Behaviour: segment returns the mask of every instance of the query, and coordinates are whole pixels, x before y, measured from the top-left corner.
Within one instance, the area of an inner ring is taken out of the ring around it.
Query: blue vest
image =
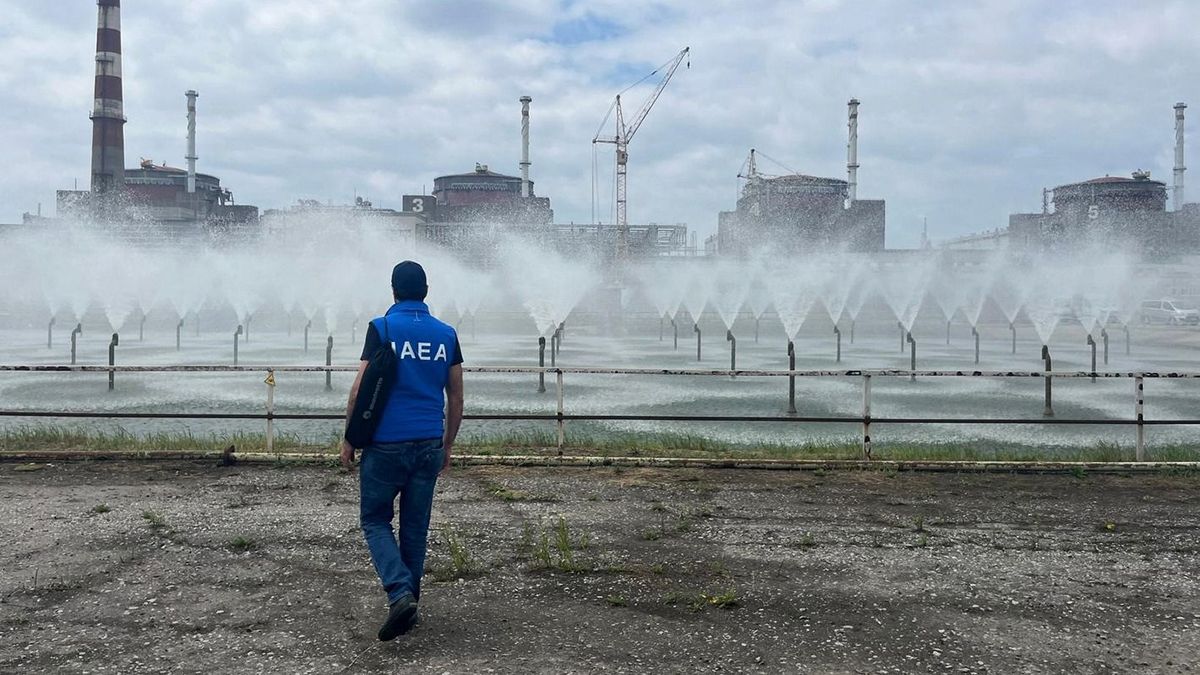
[[[374,437],[375,443],[382,443],[441,438],[444,432],[444,393],[451,365],[459,360],[456,351],[458,343],[455,329],[432,316],[426,304],[418,301],[401,301],[393,305],[384,316],[371,321],[380,339],[390,343],[397,356],[398,378],[382,414]]]

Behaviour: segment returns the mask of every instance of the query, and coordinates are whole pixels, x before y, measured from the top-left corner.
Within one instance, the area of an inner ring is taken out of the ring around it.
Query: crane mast
[[[598,131],[592,143],[613,143],[616,147],[616,168],[615,173],[616,189],[616,217],[618,229],[617,256],[620,261],[628,257],[629,231],[627,214],[628,148],[629,144],[679,66],[689,54],[690,48],[686,47],[671,60],[616,96],[613,104],[601,125],[601,129],[615,110],[615,132],[613,136],[601,136]],[[625,118],[621,95],[633,87],[665,69],[665,73],[652,92],[627,124]]]

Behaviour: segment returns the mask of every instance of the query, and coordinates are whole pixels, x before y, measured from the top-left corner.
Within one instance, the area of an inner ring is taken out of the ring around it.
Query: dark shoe
[[[408,632],[415,625],[417,616],[417,602],[411,594],[406,594],[390,605],[388,617],[378,632],[378,640],[383,641],[389,641]]]

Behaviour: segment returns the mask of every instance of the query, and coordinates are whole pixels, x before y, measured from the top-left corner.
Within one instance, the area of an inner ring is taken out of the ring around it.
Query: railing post
[[[333,335],[329,335],[327,339],[327,343],[325,364],[327,367],[332,366]],[[332,391],[332,370],[326,370],[326,382],[325,386],[327,391]]]
[[[274,453],[274,436],[273,419],[275,410],[274,401],[275,379],[274,370],[269,370],[265,383],[267,386],[266,411],[266,453]]]
[[[545,367],[545,358],[546,340],[544,336],[540,336],[538,340],[539,350],[538,364],[540,369]],[[545,393],[545,371],[539,371],[539,378],[538,393]]]
[[[557,403],[557,446],[559,454],[561,455],[565,444],[565,422],[563,418],[564,414],[564,374],[560,368],[556,373]]]
[[[863,380],[862,433],[862,452],[863,460],[871,460],[871,455],[872,443],[870,434],[871,416],[871,375],[863,373]]]
[[[71,365],[76,365],[77,342],[77,338],[82,332],[82,327],[81,323],[77,323],[71,334]]]
[[[115,371],[110,367],[115,366],[115,349],[119,343],[119,334],[114,332],[111,338],[108,349],[109,363],[110,368],[108,372],[108,390],[113,391],[115,387]]]
[[[1144,384],[1142,376],[1134,376],[1135,396],[1136,436],[1135,457],[1136,461],[1141,462],[1145,461],[1145,440],[1144,413]]]
[[[795,403],[795,383],[796,379],[794,375],[789,374],[788,379],[788,414],[795,415],[797,411]],[[789,340],[787,348],[787,352],[789,364],[789,371],[795,371],[796,360],[795,353],[794,342]]]

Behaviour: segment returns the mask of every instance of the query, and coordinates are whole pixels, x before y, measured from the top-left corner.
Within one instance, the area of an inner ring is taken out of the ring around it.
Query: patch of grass
[[[231,551],[238,553],[248,552],[257,549],[258,545],[256,541],[250,538],[242,536],[238,536],[227,542],[227,548]]]
[[[665,574],[666,568],[665,564],[661,563],[655,563],[649,567],[651,573],[661,576]]]
[[[1114,532],[1118,530],[1118,524],[1113,521],[1104,521],[1096,525],[1096,530],[1100,532]]]
[[[1086,469],[1080,466],[1075,466],[1071,468],[1071,475],[1078,480],[1081,480],[1085,478],[1087,474]]]
[[[664,512],[668,509],[660,502],[656,501],[651,504],[650,510],[653,512]]]
[[[731,588],[720,593],[703,596],[708,605],[725,610],[736,608],[740,603],[736,591]]]
[[[573,534],[565,517],[560,514],[550,527],[542,527],[534,547],[534,559],[535,567],[545,569],[554,569],[567,572],[581,572],[589,568],[577,559],[577,552],[586,549],[590,546],[590,537],[585,533]]]
[[[459,578],[464,577],[477,569],[477,563],[467,548],[462,538],[452,525],[446,524],[442,529],[443,540],[446,545],[450,557],[452,573]]]
[[[489,483],[486,488],[489,493],[502,501],[508,502],[525,501],[532,499],[532,495],[525,491],[513,489],[499,483]]]
[[[617,607],[627,607],[628,603],[626,599],[622,596],[616,595],[610,595],[606,597],[606,601],[610,606]]]
[[[913,518],[913,527],[914,531],[919,532],[926,532],[925,523],[925,519],[923,515],[918,515]]]
[[[95,506],[89,511],[94,514],[100,514],[109,513],[112,509],[106,504],[102,503]]]
[[[662,534],[660,530],[651,529],[643,531],[641,535],[642,539],[649,541],[656,541],[662,538]]]
[[[143,520],[145,520],[150,528],[155,531],[159,531],[166,528],[167,522],[164,515],[155,511],[147,510],[142,513]]]
[[[800,539],[797,544],[801,548],[812,548],[816,546],[816,543],[811,533],[805,533]]]
[[[928,533],[922,532],[913,545],[913,548],[924,548],[928,546]]]

